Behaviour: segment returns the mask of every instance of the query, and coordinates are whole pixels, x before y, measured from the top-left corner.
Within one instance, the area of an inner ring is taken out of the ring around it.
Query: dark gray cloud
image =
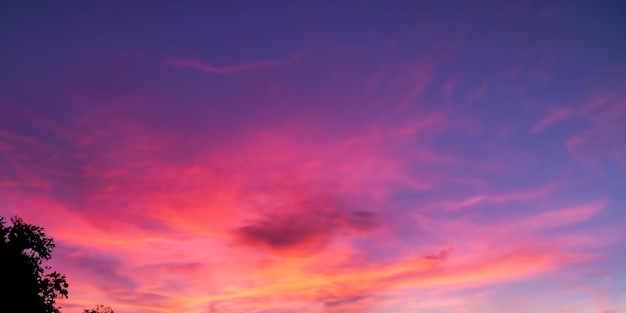
[[[370,297],[371,296],[357,296],[353,297],[344,299],[340,299],[328,300],[324,301],[324,305],[327,307],[336,307],[343,306],[356,303],[357,302],[361,301]]]
[[[298,203],[280,213],[267,213],[256,219],[238,228],[233,231],[237,243],[252,247],[268,249],[281,254],[309,254],[319,250],[329,241],[333,235],[366,232],[372,232],[381,226],[381,219],[377,214],[369,211],[347,209],[345,203],[334,198],[330,200],[326,198],[322,201],[309,200]]]

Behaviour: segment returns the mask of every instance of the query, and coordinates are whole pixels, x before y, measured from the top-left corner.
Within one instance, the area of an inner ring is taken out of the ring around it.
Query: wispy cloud
[[[529,133],[535,134],[539,133],[543,131],[549,127],[560,122],[564,121],[574,115],[575,110],[570,108],[561,108],[556,110],[555,110],[549,114],[543,119],[530,129]]]
[[[301,60],[304,56],[304,52],[300,52],[291,56],[285,60],[273,61],[259,61],[230,65],[215,65],[196,60],[180,59],[167,59],[162,62],[167,65],[175,67],[188,68],[193,69],[212,74],[231,74],[245,71],[264,70],[272,69],[293,64]]]
[[[469,198],[457,201],[447,201],[440,203],[433,204],[428,208],[441,209],[445,211],[454,211],[462,208],[475,206],[479,204],[487,202],[492,203],[502,203],[514,201],[522,201],[536,199],[545,196],[556,189],[557,184],[549,184],[543,187],[509,193],[496,195],[478,194]]]
[[[587,122],[587,126],[574,132],[565,143],[566,149],[580,162],[587,165],[592,168],[598,169],[600,164],[603,159],[609,159],[615,161],[622,169],[626,169],[626,127],[624,121],[626,118],[626,96],[622,93],[602,95],[593,99],[581,107],[579,111],[580,117]]]

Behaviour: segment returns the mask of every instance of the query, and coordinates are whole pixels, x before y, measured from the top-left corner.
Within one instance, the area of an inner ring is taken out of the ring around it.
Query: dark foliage
[[[51,258],[51,253],[55,245],[52,238],[47,237],[43,228],[27,224],[17,217],[12,217],[10,221],[12,225],[5,225],[5,218],[0,216],[0,277],[2,277],[0,285],[0,302],[4,308],[1,312],[60,313],[59,308],[55,303],[57,298],[68,296],[66,277],[58,272],[50,272],[50,267],[42,264]]]

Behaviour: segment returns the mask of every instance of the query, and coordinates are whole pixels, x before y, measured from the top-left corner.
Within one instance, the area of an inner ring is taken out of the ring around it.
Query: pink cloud
[[[431,204],[428,208],[435,209],[442,209],[446,211],[454,211],[462,208],[475,206],[482,203],[504,203],[514,201],[520,201],[536,199],[545,196],[556,189],[556,184],[550,184],[543,187],[529,190],[526,190],[510,193],[495,195],[489,195],[479,194],[463,200],[455,201],[443,201],[445,202]]]
[[[195,153],[210,151],[201,163],[189,164],[159,156],[173,146],[171,140],[156,140],[148,130],[138,125],[118,123],[113,133],[95,131],[87,135],[92,139],[85,147],[107,143],[106,153],[89,154],[91,162],[74,175],[88,176],[94,185],[79,186],[87,191],[77,211],[73,204],[41,196],[16,193],[10,206],[25,208],[35,220],[44,221],[63,249],[61,271],[69,271],[77,289],[77,301],[68,303],[79,307],[97,299],[121,309],[148,312],[159,306],[180,311],[197,312],[212,303],[222,310],[260,307],[277,309],[286,305],[296,311],[317,302],[332,311],[380,306],[375,295],[404,288],[431,288],[451,286],[476,286],[524,278],[582,261],[563,251],[527,251],[525,245],[511,244],[514,254],[485,247],[469,256],[461,250],[443,248],[411,250],[392,261],[360,260],[354,256],[369,255],[352,244],[353,239],[373,238],[384,239],[387,230],[385,207],[379,207],[390,194],[389,186],[411,186],[413,179],[407,169],[416,159],[395,152],[388,140],[394,138],[396,144],[409,143],[427,129],[441,127],[441,120],[433,125],[427,116],[409,136],[395,137],[393,127],[384,131],[389,135],[354,134],[346,137],[320,136],[318,140],[302,141],[301,130],[288,126],[256,131],[220,151],[197,147]],[[542,190],[526,195],[476,196],[474,200],[499,202],[545,195]],[[355,195],[373,199],[371,205],[361,201],[351,202]],[[479,242],[485,240],[484,233],[466,237]],[[454,247],[460,243],[450,237],[448,244]],[[148,160],[141,160],[145,154],[154,155]],[[47,211],[37,211],[35,207],[47,207]],[[59,178],[48,176],[52,184]],[[27,162],[15,166],[28,167]]]
[[[575,111],[570,108],[559,108],[561,109],[556,109],[530,129],[529,133],[536,134],[542,132],[551,126],[558,123],[566,120],[574,115]]]
[[[10,206],[26,208],[32,218],[45,223],[63,248],[59,270],[70,272],[76,292],[66,304],[77,307],[104,302],[122,310],[142,312],[172,311],[203,312],[210,306],[218,311],[266,309],[271,310],[289,309],[304,312],[320,312],[319,307],[328,312],[355,310],[364,312],[395,303],[402,290],[465,288],[529,279],[575,264],[589,262],[593,256],[569,252],[569,246],[557,248],[533,247],[540,239],[530,232],[522,236],[507,234],[511,226],[497,224],[477,225],[464,215],[456,221],[428,219],[426,229],[433,241],[425,247],[415,247],[390,260],[380,261],[354,243],[365,238],[370,242],[380,240],[393,247],[395,243],[386,237],[391,230],[385,219],[391,186],[407,186],[414,179],[407,169],[416,162],[429,167],[432,162],[397,153],[389,141],[399,144],[409,143],[425,131],[438,127],[424,119],[410,136],[394,136],[394,126],[384,131],[389,135],[353,134],[346,137],[321,135],[315,140],[300,140],[302,129],[283,126],[253,132],[231,145],[215,150],[197,147],[196,153],[206,152],[205,158],[197,163],[189,164],[158,156],[173,146],[170,140],[155,140],[148,130],[137,125],[116,128],[126,139],[110,141],[107,153],[95,155],[87,175],[98,177],[104,187],[91,189],[80,211],[71,209],[66,202],[16,193],[16,199]],[[451,206],[459,209],[485,202],[500,204],[510,201],[532,201],[547,196],[552,189],[547,187],[511,194],[476,194]],[[565,219],[563,223],[581,222],[593,217],[599,206],[590,205],[554,213],[531,215],[521,227],[554,228],[548,221],[553,218]],[[93,132],[91,145],[96,145],[111,135]],[[508,242],[505,249],[493,242],[494,232]],[[370,204],[350,201],[355,194],[372,200]],[[145,223],[149,220],[158,221],[164,230]],[[142,162],[140,155],[154,155],[149,162]],[[382,294],[395,295],[393,300],[380,300]],[[444,297],[441,302],[452,305],[456,302]],[[37,211],[35,207],[47,207],[48,211]],[[346,196],[345,202],[335,199]],[[435,238],[444,238],[442,245]]]
[[[525,222],[529,224],[527,227],[539,227],[543,228],[545,227],[552,228],[571,224],[588,220],[600,212],[607,205],[603,201],[566,209],[558,210],[553,210],[537,215]]]

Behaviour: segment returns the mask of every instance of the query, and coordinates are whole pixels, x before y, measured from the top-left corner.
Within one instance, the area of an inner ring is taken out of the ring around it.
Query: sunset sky
[[[68,276],[70,298],[62,301],[62,313],[76,313],[100,303],[126,313],[626,313],[626,1],[256,1],[1,1],[0,6],[0,217],[18,215],[28,223],[43,226],[57,244],[50,265]]]

